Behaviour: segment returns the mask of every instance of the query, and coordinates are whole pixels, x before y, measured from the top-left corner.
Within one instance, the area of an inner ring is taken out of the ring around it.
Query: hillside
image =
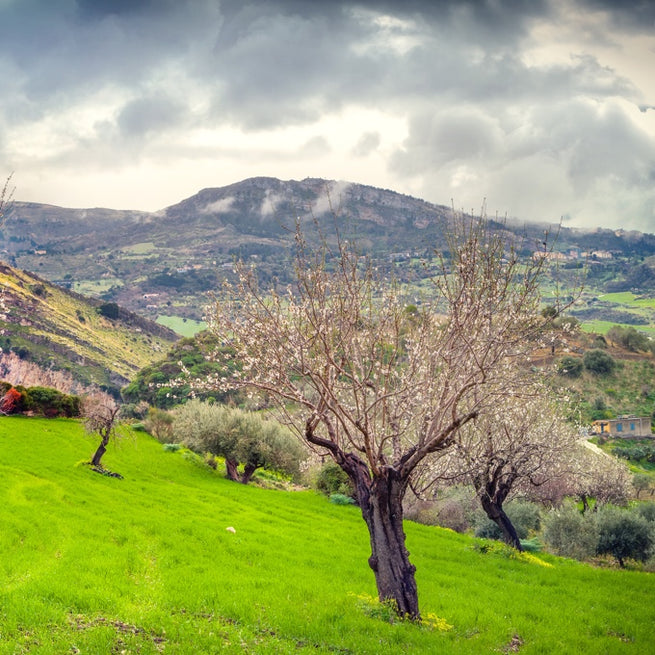
[[[170,316],[201,320],[208,291],[215,289],[229,272],[234,256],[253,260],[263,277],[289,278],[288,256],[295,219],[332,227],[334,211],[343,235],[353,237],[382,262],[393,263],[411,280],[430,272],[419,265],[419,259],[430,259],[435,249],[445,247],[445,228],[452,209],[387,190],[358,184],[310,178],[299,181],[262,177],[245,180],[225,187],[205,189],[179,203],[153,213],[91,209],[71,209],[16,201],[0,236],[1,259],[86,294],[114,301],[133,311],[166,322]],[[544,240],[544,228],[558,234],[556,248],[559,253],[592,253],[588,272],[590,300],[603,291],[651,292],[655,285],[648,258],[655,257],[655,235],[598,229],[585,231],[508,220],[506,228],[526,237],[526,257]],[[582,265],[582,259],[568,259],[551,272],[551,280],[564,281]],[[598,318],[594,304],[589,305],[588,319]]]
[[[211,654],[216,653],[337,653],[358,655],[511,653],[646,653],[655,640],[655,616],[652,604],[655,580],[651,574],[597,568],[545,555],[510,558],[505,551],[481,547],[482,542],[445,530],[407,522],[407,543],[416,567],[423,615],[433,613],[453,628],[444,630],[404,623],[389,624],[389,614],[369,600],[376,588],[366,561],[370,551],[365,527],[356,507],[334,505],[312,492],[272,491],[233,483],[182,452],[170,452],[141,432],[109,448],[105,464],[124,475],[123,481],[101,476],[82,466],[96,446],[75,421],[0,417],[0,550],[0,607],[0,654],[24,652],[52,655],[71,653]]]
[[[162,356],[176,339],[176,335],[168,329],[114,305],[104,306],[98,299],[88,299],[54,285],[30,273],[0,264],[0,287],[3,291],[5,309],[0,316],[0,346],[5,354],[13,351],[23,360],[33,362],[44,368],[67,370],[77,382],[86,385],[92,383],[111,390],[118,390],[130,380],[137,371]]]

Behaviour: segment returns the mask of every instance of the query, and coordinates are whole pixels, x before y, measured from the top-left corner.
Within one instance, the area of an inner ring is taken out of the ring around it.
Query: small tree
[[[240,369],[205,382],[222,390],[241,388],[259,392],[278,408],[281,418],[309,445],[331,456],[351,479],[370,537],[371,553],[369,564],[374,573],[380,600],[392,600],[400,615],[420,618],[414,566],[410,562],[403,529],[403,498],[416,469],[427,457],[452,446],[457,430],[494,406],[499,397],[515,387],[517,370],[544,318],[539,315],[539,278],[544,259],[519,262],[518,251],[505,241],[501,232],[490,232],[487,222],[459,218],[450,243],[450,254],[434,284],[435,296],[415,313],[405,311],[410,302],[393,281],[385,280],[352,243],[338,237],[335,244],[311,249],[299,228],[296,233],[295,283],[281,294],[278,289],[261,290],[251,268],[238,263],[236,284],[226,283],[224,292],[209,314],[210,328],[224,348],[225,358],[239,364]]]
[[[582,560],[589,558],[595,554],[598,541],[598,524],[589,514],[582,514],[572,502],[568,502],[558,508],[551,510],[544,519],[544,539],[549,548],[557,555]]]
[[[147,411],[147,415],[145,421],[145,427],[147,431],[159,441],[163,443],[169,442],[173,437],[173,431],[174,415],[170,412],[153,407],[150,407]]]
[[[565,356],[560,359],[557,365],[557,370],[560,375],[576,378],[580,377],[584,368],[582,357]]]
[[[572,426],[566,423],[557,404],[549,398],[549,392],[533,380],[526,379],[523,385],[498,398],[493,411],[485,412],[458,431],[453,449],[427,467],[422,477],[427,487],[442,480],[472,484],[486,516],[497,525],[505,542],[518,550],[522,549],[518,532],[504,509],[504,502],[518,493],[528,493],[534,488],[564,477],[569,473],[578,436]]]
[[[95,391],[83,397],[82,402],[82,415],[85,420],[85,427],[88,433],[100,435],[100,443],[93,456],[90,463],[93,467],[102,470],[101,462],[111,438],[116,435],[120,407],[112,397],[102,391]]]
[[[596,349],[585,352],[583,359],[585,369],[597,375],[609,375],[616,369],[616,361],[606,352],[600,349]]]
[[[649,557],[653,542],[651,527],[645,518],[635,513],[611,507],[601,510],[598,519],[598,537],[597,554],[609,554],[615,557],[621,567],[625,567],[625,559],[644,561]]]
[[[587,443],[582,443],[579,447],[574,460],[575,466],[575,471],[571,478],[571,494],[576,496],[581,500],[583,507],[583,513],[589,509],[590,498],[595,500],[595,509],[607,504],[626,505],[632,493],[632,478],[627,465],[614,457],[593,448]]]
[[[651,486],[651,477],[647,474],[638,473],[633,476],[632,482],[638,498],[639,498],[641,492],[649,490]]]
[[[204,453],[209,453],[225,458],[227,478],[247,485],[257,468],[266,468],[293,475],[297,474],[303,453],[297,441],[276,422],[262,419],[256,414],[216,404],[212,405],[193,399],[178,410],[173,426],[173,432],[176,438],[193,450]]]
[[[5,181],[5,182],[0,190],[0,227],[4,224],[7,215],[11,209],[14,191],[15,190],[11,185],[11,180],[14,174],[10,174]]]

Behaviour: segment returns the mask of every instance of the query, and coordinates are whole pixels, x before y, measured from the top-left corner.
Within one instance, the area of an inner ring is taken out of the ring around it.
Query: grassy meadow
[[[159,315],[156,320],[156,322],[171,329],[182,337],[193,337],[199,332],[207,328],[207,322],[175,316]]]
[[[171,452],[143,433],[132,433],[108,448],[103,464],[125,476],[122,480],[98,475],[84,465],[97,445],[76,421],[0,416],[0,654],[125,653],[298,653],[396,654],[401,653],[648,653],[655,643],[654,575],[633,571],[602,569],[545,555],[510,556],[507,550],[442,529],[407,523],[407,542],[415,566],[423,615],[434,614],[450,626],[389,623],[386,609],[366,599],[375,595],[374,577],[367,564],[369,549],[366,528],[356,507],[334,505],[313,492],[271,490],[231,483],[184,451]]]

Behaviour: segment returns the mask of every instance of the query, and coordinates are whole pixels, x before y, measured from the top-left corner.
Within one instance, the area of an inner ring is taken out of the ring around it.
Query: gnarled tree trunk
[[[106,451],[109,440],[110,435],[103,432],[101,435],[101,442],[98,448],[95,452],[92,458],[91,462],[92,466],[101,468],[101,462],[102,458]]]
[[[243,484],[248,484],[252,477],[252,476],[258,467],[252,464],[246,463],[244,467],[243,473],[241,474],[240,481]]]
[[[225,458],[226,473],[229,480],[235,481],[239,481],[238,470],[238,462],[230,458]]]
[[[372,477],[363,465],[347,471],[355,484],[358,502],[370,534],[371,553],[369,564],[374,573],[380,601],[394,600],[399,615],[416,620],[420,619],[417,587],[415,577],[415,567],[409,562],[409,553],[405,544],[406,538],[403,528],[403,510],[402,503],[407,484],[392,467],[388,467],[378,475]]]
[[[519,551],[523,550],[521,543],[515,528],[507,515],[503,509],[502,504],[494,501],[486,497],[481,497],[481,503],[483,508],[489,519],[496,523],[502,532],[504,541],[509,545],[513,547]]]

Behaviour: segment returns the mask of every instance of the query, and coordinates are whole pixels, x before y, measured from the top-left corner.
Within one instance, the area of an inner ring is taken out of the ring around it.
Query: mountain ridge
[[[155,212],[102,209],[73,209],[16,201],[0,236],[0,259],[80,292],[116,302],[137,313],[153,318],[174,315],[201,320],[208,290],[217,288],[235,257],[252,258],[266,277],[286,278],[295,221],[333,229],[335,219],[346,238],[357,238],[373,256],[386,258],[397,252],[418,257],[430,257],[436,249],[446,248],[447,223],[453,217],[453,209],[389,190],[350,182],[311,178],[287,180],[263,176],[245,179],[222,187],[207,187],[173,205]],[[622,258],[655,258],[655,235],[602,228],[591,231],[557,225],[492,219],[493,227],[521,234],[528,245],[542,243],[545,230],[557,235],[556,248],[608,252]],[[605,277],[626,274],[614,268]]]

